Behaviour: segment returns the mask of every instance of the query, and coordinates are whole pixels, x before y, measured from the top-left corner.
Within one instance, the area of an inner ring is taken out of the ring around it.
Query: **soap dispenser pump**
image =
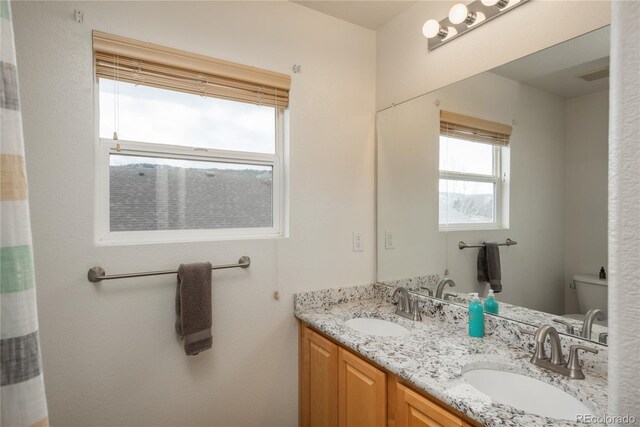
[[[599,273],[599,279],[604,280],[608,279],[607,278],[607,274],[605,270],[604,266],[602,266]]]
[[[497,315],[499,311],[499,308],[497,300],[495,299],[494,292],[491,288],[488,293],[488,295],[484,303],[484,311],[487,313],[495,314]]]
[[[471,293],[472,299],[468,309],[469,313],[469,335],[472,337],[480,337],[480,338],[484,336],[484,312],[483,307],[479,300],[478,293]]]

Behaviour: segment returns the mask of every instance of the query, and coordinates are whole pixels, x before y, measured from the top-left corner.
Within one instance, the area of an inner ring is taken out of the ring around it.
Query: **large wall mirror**
[[[499,305],[498,315],[535,325],[553,323],[559,332],[575,334],[606,345],[607,333],[607,218],[609,26],[592,32],[379,112],[377,152],[377,280],[383,284],[407,286],[410,290],[458,304],[468,304],[470,292],[485,297],[493,286]]]

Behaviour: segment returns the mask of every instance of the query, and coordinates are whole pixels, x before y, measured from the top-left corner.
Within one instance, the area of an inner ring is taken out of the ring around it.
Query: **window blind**
[[[96,77],[195,94],[286,109],[289,100],[290,76],[283,74],[213,58],[176,49],[130,39],[93,30],[93,46]]]
[[[509,144],[512,128],[511,126],[498,123],[456,113],[449,112],[441,110],[440,115],[440,133],[447,136],[456,137],[463,139],[495,145],[506,146]]]

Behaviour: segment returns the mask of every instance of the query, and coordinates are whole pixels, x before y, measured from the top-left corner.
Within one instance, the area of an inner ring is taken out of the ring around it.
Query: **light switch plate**
[[[385,248],[386,250],[390,250],[395,249],[394,242],[394,237],[392,232],[387,231],[386,233],[385,231]]]
[[[362,234],[354,231],[353,236],[353,252],[361,252],[363,251],[363,247]]]

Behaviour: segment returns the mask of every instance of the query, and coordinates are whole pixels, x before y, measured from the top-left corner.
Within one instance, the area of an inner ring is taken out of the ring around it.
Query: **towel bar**
[[[178,270],[169,270],[126,274],[106,275],[105,270],[101,267],[96,266],[89,269],[88,274],[88,280],[93,283],[98,283],[104,280],[122,279],[125,278],[140,277],[171,274],[177,274]],[[242,256],[239,260],[237,264],[231,264],[212,266],[212,270],[216,270],[234,268],[241,268],[245,269],[249,267],[251,263],[249,256]]]
[[[485,246],[484,243],[480,245],[469,245],[463,241],[459,241],[459,248],[460,250],[468,248],[481,248]],[[507,238],[505,243],[499,243],[498,246],[506,246],[517,245],[517,242],[509,238]]]

